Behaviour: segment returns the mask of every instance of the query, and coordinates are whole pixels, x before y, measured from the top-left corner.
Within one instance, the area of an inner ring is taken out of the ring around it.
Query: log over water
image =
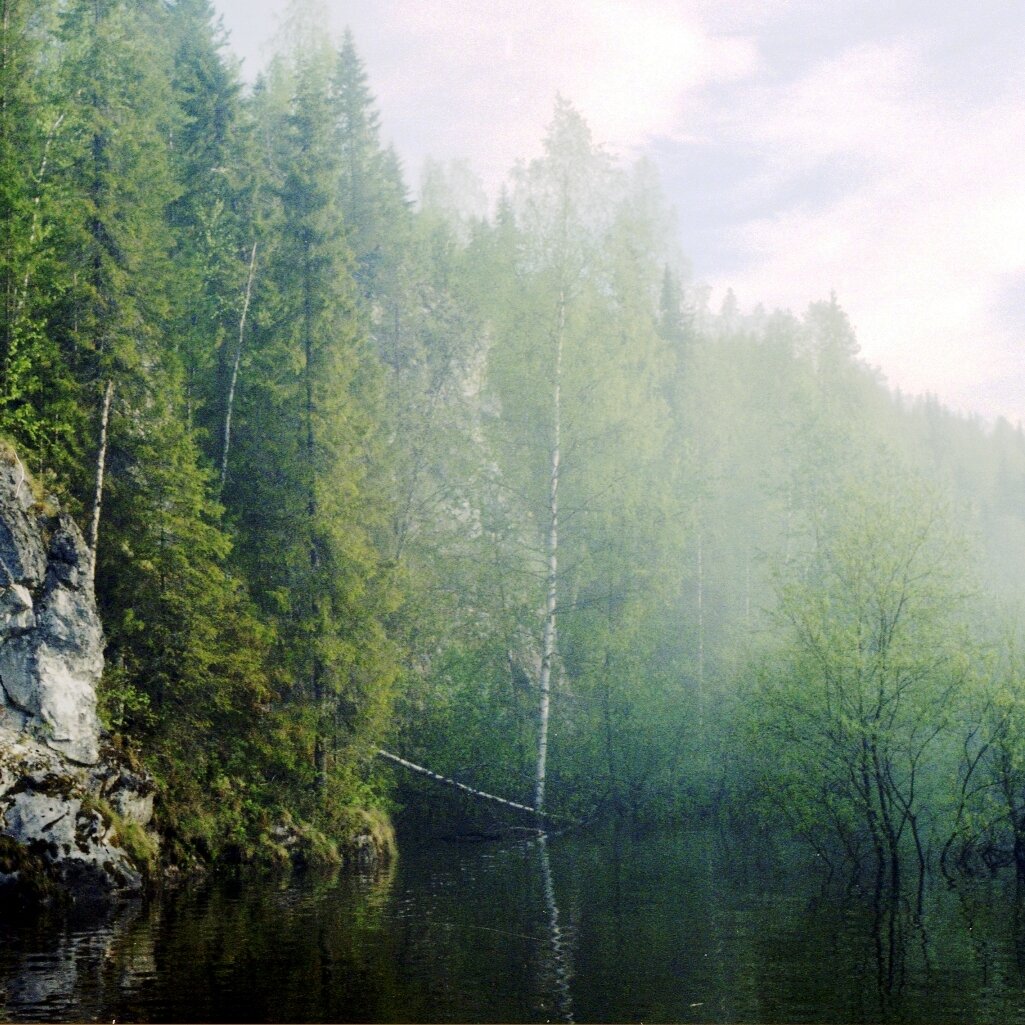
[[[576,824],[576,820],[566,817],[538,811],[528,806],[478,790],[455,780],[441,775],[382,749],[378,749],[376,753],[379,757],[448,786],[452,787],[479,799],[493,802],[533,816],[551,821],[557,821]]]

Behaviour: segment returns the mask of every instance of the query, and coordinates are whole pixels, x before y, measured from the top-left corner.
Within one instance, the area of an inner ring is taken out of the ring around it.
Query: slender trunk
[[[860,780],[860,795],[864,804],[865,819],[868,826],[876,861],[876,899],[878,900],[882,891],[882,882],[886,861],[883,836],[880,830],[879,819],[874,803],[874,786],[872,775],[870,745],[867,737],[862,737],[860,747],[859,768]]]
[[[606,754],[610,782],[617,795],[616,802],[618,807],[618,775],[615,757],[615,742],[611,704],[610,655],[606,651],[603,667],[603,716],[605,732]]]
[[[749,631],[751,627],[751,557],[749,552],[748,554],[746,564],[745,591],[745,626]]]
[[[615,798],[615,804],[618,811],[619,801],[619,785],[618,770],[615,754],[615,732],[612,715],[611,687],[612,683],[611,672],[612,654],[607,646],[603,660],[602,684],[603,706],[607,762],[610,782]],[[613,602],[610,597],[606,610],[608,629],[611,637],[613,627]]]
[[[537,815],[535,809],[519,803],[474,788],[402,758],[382,749],[376,751],[377,756],[436,782],[453,788],[475,798],[496,803],[519,811]],[[541,817],[553,821],[559,821],[572,824],[579,824],[576,820],[543,812]]]
[[[3,386],[5,393],[9,386],[9,372],[13,356],[12,345],[15,339],[18,323],[27,304],[33,267],[31,253],[39,242],[40,228],[40,208],[43,182],[46,176],[50,147],[66,115],[62,112],[56,119],[49,132],[45,142],[39,168],[36,177],[36,192],[33,201],[28,251],[25,257],[25,267],[20,286],[15,283],[13,265],[5,284],[4,309],[5,358],[3,368]],[[4,70],[7,69],[8,56],[6,52],[8,7],[5,3],[3,11],[4,23],[3,28],[5,52],[3,58]],[[6,109],[6,94],[2,106]]]
[[[784,557],[783,561],[785,566],[789,566],[792,559],[793,525],[794,513],[793,488],[792,482],[788,482],[786,491],[785,508],[785,525],[784,530],[785,534]]]
[[[95,579],[98,540],[108,441],[109,418],[114,390],[114,380],[107,379],[101,411],[99,447],[97,457],[94,494],[89,533],[89,546],[91,554],[91,574]]]
[[[542,659],[539,684],[540,696],[539,735],[534,807],[538,813],[543,812],[545,796],[552,666],[556,653],[556,612],[558,585],[558,494],[561,458],[561,387],[562,359],[565,324],[565,292],[560,290],[554,366],[552,449],[549,501],[549,527],[547,543],[547,591],[542,643]]]
[[[2,11],[2,28],[0,28],[0,39],[2,39],[2,49],[0,49],[0,72],[7,73],[9,66],[9,50],[8,46],[10,27],[10,5],[9,0],[1,0],[0,5],[0,11]],[[5,114],[7,109],[7,88],[0,90],[0,113]]]
[[[311,567],[316,568],[318,562],[317,549],[314,534],[314,523],[316,514],[314,404],[313,371],[313,316],[309,258],[308,249],[305,255],[304,296],[305,419],[305,452],[307,463],[308,496],[307,511],[308,518]]]
[[[234,358],[227,399],[223,434],[219,496],[225,487],[231,438],[231,423],[241,358],[243,353],[245,329],[256,265],[257,242],[254,241],[250,255],[248,275],[239,325],[238,342]]]
[[[54,139],[65,118],[66,113],[62,112],[55,120],[48,133],[44,146],[39,168],[36,175],[37,192],[33,198],[32,217],[29,235],[29,247],[33,249],[39,240],[40,228],[40,208],[43,183],[46,176],[50,149]],[[31,279],[31,263],[27,263],[16,303],[15,312],[19,316],[27,301]]]
[[[326,786],[327,778],[327,744],[322,722],[318,724],[314,745],[314,767],[316,775],[316,787],[321,790]],[[314,660],[312,670],[314,698],[319,714],[323,713],[324,699],[324,692],[321,674],[322,666],[318,656],[314,656]]]
[[[313,367],[313,312],[311,270],[309,264],[310,252],[306,247],[303,286],[304,298],[305,414],[305,450],[308,484],[307,519],[311,573],[316,574],[319,563],[316,535],[316,486]],[[315,586],[311,579],[310,596],[309,650],[310,666],[310,688],[317,716],[316,734],[314,741],[314,765],[317,790],[323,790],[327,780],[327,748],[322,719],[325,699],[322,660],[318,648],[316,607],[318,600]]]
[[[696,596],[697,612],[697,673],[699,728],[703,731],[705,723],[705,614],[704,547],[703,532],[699,529],[697,540],[697,592]]]

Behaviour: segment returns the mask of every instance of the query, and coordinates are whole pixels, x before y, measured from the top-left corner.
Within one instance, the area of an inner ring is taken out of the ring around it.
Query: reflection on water
[[[825,879],[792,852],[777,852],[708,830],[694,829],[656,836],[570,835],[518,843],[408,847],[391,875],[373,879],[326,876],[291,882],[254,878],[194,888],[154,902],[121,905],[102,918],[53,917],[32,923],[0,923],[0,1020],[558,1021],[1025,1021],[1025,895],[1012,877],[977,880],[953,888],[930,882],[922,899]]]
[[[565,936],[559,921],[559,910],[557,905],[548,849],[548,837],[542,832],[536,842],[548,916],[549,935],[552,958],[554,985],[559,1013],[563,1022],[574,1023],[572,996],[570,986],[571,972],[570,963],[572,939]]]

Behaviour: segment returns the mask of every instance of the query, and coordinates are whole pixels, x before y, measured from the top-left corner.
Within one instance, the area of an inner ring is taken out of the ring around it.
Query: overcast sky
[[[713,286],[713,303],[731,286],[745,310],[759,303],[798,311],[834,290],[856,328],[864,357],[907,393],[933,392],[954,409],[1025,422],[1025,6],[1011,0],[675,0],[328,0],[336,31],[350,26],[381,110],[384,138],[397,148],[414,191],[424,157],[467,158],[493,192],[515,160],[535,155],[559,91],[588,119],[596,138],[624,157],[645,152],[655,158],[680,219],[681,244],[699,280]],[[284,0],[215,0],[248,78],[256,74]]]

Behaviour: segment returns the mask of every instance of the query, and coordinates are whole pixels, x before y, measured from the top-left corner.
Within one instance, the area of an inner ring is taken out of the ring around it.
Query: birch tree
[[[635,282],[619,279],[632,273],[619,259],[626,249],[617,247],[617,223],[626,205],[628,181],[595,143],[584,120],[570,104],[560,99],[544,142],[544,156],[514,171],[509,205],[512,276],[494,307],[495,338],[489,361],[489,377],[500,412],[492,435],[505,485],[525,511],[519,563],[537,583],[530,605],[536,632],[537,745],[534,772],[534,807],[545,810],[552,742],[561,734],[552,699],[567,669],[560,643],[560,620],[620,587],[610,573],[612,537],[628,538],[632,517],[611,513],[615,508],[637,511],[643,468],[658,445],[660,409],[656,386],[663,350],[654,322],[658,277],[628,300]],[[581,661],[576,668],[584,678],[593,668]]]

